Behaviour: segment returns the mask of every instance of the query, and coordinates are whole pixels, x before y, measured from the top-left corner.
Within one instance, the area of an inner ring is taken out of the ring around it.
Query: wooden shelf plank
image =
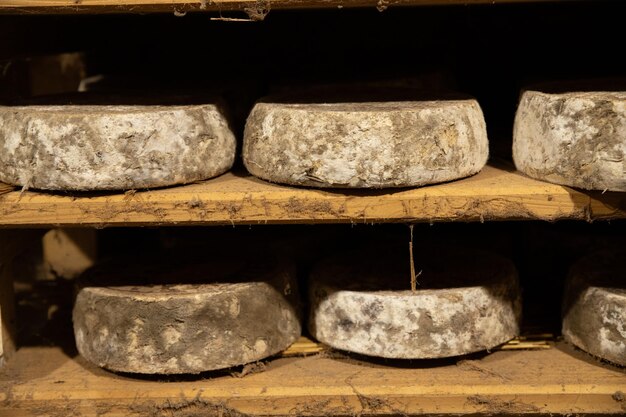
[[[226,373],[203,374],[199,377],[172,378],[160,381],[155,378],[137,378],[109,373],[87,363],[78,356],[72,357],[56,347],[33,347],[21,349],[10,363],[0,371],[0,416],[61,415],[142,416],[224,415],[229,416],[254,415],[411,415],[472,413],[509,414],[569,414],[602,413],[622,415],[626,412],[626,402],[620,400],[620,392],[626,388],[626,374],[624,370],[603,365],[560,342],[548,349],[525,351],[498,351],[475,360],[411,362],[399,364],[320,355],[301,358],[280,358],[269,361],[263,371],[238,378]]]
[[[554,2],[554,0],[0,0],[0,13],[16,13],[21,14],[44,13],[133,13],[162,12],[213,11],[252,10],[251,19],[256,15],[260,21],[264,10],[268,12],[272,9],[333,8],[366,7],[376,7],[381,11],[392,6],[409,6],[490,4]]]
[[[38,192],[11,191],[0,195],[0,226],[5,227],[30,226],[57,226],[168,225],[290,223],[338,223],[473,221],[532,219],[540,220],[618,218],[626,218],[626,193],[586,193],[566,187],[533,180],[505,167],[487,166],[481,173],[469,178],[444,184],[413,189],[366,191],[347,191],[310,189],[282,186],[262,181],[243,173],[228,173],[217,178],[196,184],[156,190],[123,193],[68,195]]]

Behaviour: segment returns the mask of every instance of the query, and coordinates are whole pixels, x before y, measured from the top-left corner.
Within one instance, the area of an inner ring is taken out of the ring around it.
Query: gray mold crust
[[[624,158],[626,154],[626,92],[577,92],[552,94],[535,91],[525,91],[521,98],[515,119],[513,141],[513,156],[517,169],[533,178],[584,189],[595,190],[626,191],[626,162]]]
[[[75,339],[80,354],[92,363],[110,370],[146,374],[168,374],[195,373],[241,365],[266,358],[289,347],[301,335],[301,327],[295,301],[296,297],[295,268],[282,266],[269,271],[256,270],[253,282],[241,282],[205,284],[103,286],[84,286],[78,292],[73,313]]]
[[[563,325],[562,332],[565,339],[585,351],[595,356],[626,367],[626,251],[617,251],[612,253],[597,253],[584,258],[575,264],[571,269],[565,295]]]
[[[483,115],[477,101],[463,100],[310,104],[258,102],[248,118],[244,134],[243,157],[246,168],[254,175],[266,180],[281,183],[318,187],[357,188],[376,188],[417,186],[448,181],[472,175],[481,170],[488,159],[488,142]]]
[[[384,254],[380,254],[380,262],[367,261],[375,255],[356,256],[350,260],[334,260],[320,264],[312,274],[310,285],[311,310],[308,329],[318,340],[335,348],[362,354],[387,358],[414,359],[450,357],[490,349],[519,335],[519,321],[521,314],[521,300],[516,271],[511,262],[497,256],[477,251],[469,251],[466,256],[444,251],[445,257],[433,262],[431,254],[423,257],[428,265],[418,279],[421,284],[415,292],[410,290],[408,269],[402,274],[397,267],[383,259]],[[393,260],[408,264],[407,260],[392,256]],[[350,262],[367,264],[361,267],[350,266]],[[477,257],[478,262],[465,262],[472,256]],[[424,264],[418,261],[416,267],[419,272]]]
[[[235,159],[236,140],[220,107],[214,104],[180,106],[110,105],[66,105],[0,106],[0,181],[14,185],[43,190],[123,190],[166,186],[202,180],[218,175],[230,169]]]

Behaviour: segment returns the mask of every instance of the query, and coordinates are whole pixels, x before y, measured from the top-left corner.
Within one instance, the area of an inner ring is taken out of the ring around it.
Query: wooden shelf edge
[[[437,363],[416,361],[390,365],[380,361],[323,355],[274,359],[267,362],[265,370],[239,378],[227,373],[202,374],[198,377],[171,378],[161,381],[157,378],[138,378],[106,372],[56,347],[22,348],[4,370],[0,370],[0,414],[4,416],[59,415],[98,415],[102,417],[152,415],[180,416],[203,412],[209,415],[239,416],[246,415],[406,415],[479,413],[498,414],[579,414],[590,413],[624,415],[626,404],[619,395],[626,385],[626,371],[598,363],[560,342],[548,349],[525,351],[500,351],[472,360],[446,360]]]
[[[535,3],[552,2],[556,0],[0,0],[0,14],[89,14],[112,13],[140,13],[163,12],[176,13],[211,11],[232,11],[241,10],[247,12],[251,20],[261,20],[271,9],[288,9],[376,7],[380,11],[385,11],[388,7],[403,6],[462,5],[483,4]]]
[[[553,220],[568,219],[586,220],[626,218],[626,193],[586,193],[566,187],[534,180],[506,167],[488,166],[475,176],[454,182],[412,189],[367,191],[363,190],[350,191],[309,189],[277,185],[259,180],[246,174],[228,173],[214,179],[195,184],[155,190],[120,193],[85,194],[72,196],[52,193],[11,191],[0,195],[0,227],[88,226],[93,227],[159,225],[333,223],[435,222],[452,221],[525,220]]]

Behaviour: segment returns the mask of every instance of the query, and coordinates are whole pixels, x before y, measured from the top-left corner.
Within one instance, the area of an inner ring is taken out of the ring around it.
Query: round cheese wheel
[[[516,270],[510,261],[490,253],[471,250],[456,251],[448,249],[415,251],[415,265],[418,276],[415,292],[411,289],[409,254],[399,248],[394,251],[363,252],[349,257],[328,259],[319,264],[311,274],[310,291],[311,306],[309,328],[313,336],[331,347],[361,354],[388,358],[411,359],[449,357],[489,349],[518,336],[521,305]]]
[[[626,251],[604,251],[587,256],[576,263],[571,269],[564,299],[564,309],[562,333],[566,340],[583,350],[595,356],[620,365],[626,365]]]
[[[216,176],[230,169],[235,159],[236,140],[220,107],[217,103],[160,105],[150,104],[93,104],[87,99],[85,104],[42,104],[11,106],[0,106],[0,181],[14,185],[43,190],[120,190],[159,187],[192,182]]]
[[[515,119],[513,141],[513,156],[517,169],[531,177],[559,184],[594,190],[626,191],[626,92],[588,92],[549,93],[529,90],[524,92],[521,98]]]
[[[359,188],[375,188],[416,186],[453,180],[475,174],[482,169],[488,158],[488,143],[485,124],[481,109],[475,100],[454,98],[442,100],[362,101],[348,98],[324,102],[319,100],[267,98],[255,105],[247,121],[244,134],[243,159],[246,167],[253,175],[272,182],[318,187]]]
[[[143,264],[129,268],[122,263],[90,271],[81,281],[73,312],[74,329],[77,348],[81,355],[94,364],[115,371],[148,374],[169,374],[194,373],[230,367],[260,360],[275,354],[291,345],[302,334],[297,309],[297,291],[294,266],[283,262],[255,261],[247,262],[230,258],[230,262],[216,260],[205,263]]]

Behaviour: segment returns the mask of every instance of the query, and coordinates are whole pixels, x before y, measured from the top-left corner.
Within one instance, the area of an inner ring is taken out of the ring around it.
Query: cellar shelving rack
[[[323,356],[276,358],[261,372],[238,378],[228,374],[211,374],[192,380],[137,379],[111,374],[88,364],[78,356],[59,347],[23,347],[0,372],[0,416],[75,415],[79,416],[300,415],[452,415],[469,414],[504,415],[543,414],[575,415],[588,413],[622,415],[626,412],[623,396],[626,386],[626,373],[578,353],[563,343],[551,340],[538,348],[526,350],[503,350],[479,357],[434,365],[420,361],[399,366]],[[227,174],[216,179],[192,185],[149,191],[76,197],[15,190],[0,196],[2,227],[92,226],[137,225],[351,222],[546,219],[624,218],[623,195],[616,193],[587,193],[530,179],[504,166],[487,166],[480,174],[462,181],[411,190],[376,192],[334,192],[277,186],[240,174]],[[15,235],[28,233],[26,229],[1,231]]]
[[[292,416],[371,415],[533,415],[626,414],[626,375],[623,370],[600,363],[553,339],[531,349],[500,349],[490,354],[437,362],[390,363],[327,355],[278,357],[268,361],[265,370],[240,377],[222,373],[203,374],[201,378],[137,378],[109,373],[87,363],[74,353],[57,346],[21,347],[0,371],[0,416],[212,416],[239,417],[245,415]],[[506,163],[493,162],[477,175],[463,180],[421,188],[375,191],[333,191],[280,186],[262,181],[241,172],[228,173],[208,181],[157,190],[70,195],[23,190],[0,185],[0,267],[38,236],[32,228],[186,225],[354,223],[529,220],[592,220],[626,218],[626,196],[622,193],[587,192],[527,178]],[[252,20],[263,18],[264,11],[271,9],[324,8],[373,6],[382,9],[390,6],[407,5],[518,3],[522,0],[133,0],[0,0],[0,14],[128,13],[208,11],[245,11]],[[6,268],[0,268],[0,303],[6,316],[9,276]],[[11,337],[4,328],[5,352],[10,350]]]

